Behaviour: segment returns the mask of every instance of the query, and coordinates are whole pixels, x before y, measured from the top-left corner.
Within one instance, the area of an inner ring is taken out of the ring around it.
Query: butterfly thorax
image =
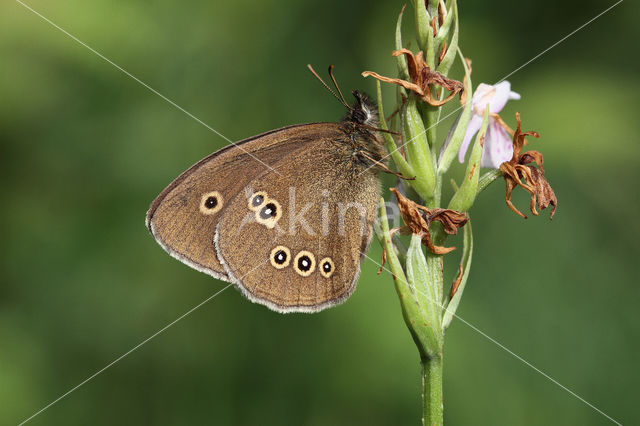
[[[350,108],[349,113],[342,121],[345,131],[348,135],[353,149],[353,154],[357,159],[361,163],[375,172],[381,170],[379,162],[385,165],[388,163],[388,154],[384,145],[378,136],[376,130],[379,124],[379,118],[376,107],[370,99],[364,94],[354,90],[353,94],[356,100]]]

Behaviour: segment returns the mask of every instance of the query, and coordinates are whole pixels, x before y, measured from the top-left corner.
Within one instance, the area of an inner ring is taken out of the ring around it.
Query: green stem
[[[436,426],[443,425],[443,403],[442,384],[443,360],[441,356],[438,356],[422,360],[423,407],[423,426]]]
[[[423,393],[423,425],[443,425],[443,399],[442,378],[444,337],[442,323],[443,278],[442,257],[426,251],[426,280],[428,284],[423,298],[419,298],[419,302],[429,308],[425,311],[434,312],[437,318],[433,325],[434,339],[428,349],[420,351],[427,356],[421,356]]]

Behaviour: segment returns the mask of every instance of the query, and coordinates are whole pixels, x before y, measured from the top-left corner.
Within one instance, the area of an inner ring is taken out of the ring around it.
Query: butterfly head
[[[350,108],[348,114],[343,121],[348,121],[373,127],[377,127],[379,122],[377,110],[375,106],[368,96],[358,91],[354,90],[352,93],[356,100]]]
[[[356,90],[352,91],[355,100],[354,104],[350,106],[346,101],[341,91],[333,74],[333,65],[329,66],[328,72],[332,82],[337,91],[337,93],[332,90],[316,72],[311,65],[306,65],[310,71],[326,89],[348,109],[348,114],[342,121],[370,127],[377,127],[379,123],[378,113],[375,105],[368,96]]]

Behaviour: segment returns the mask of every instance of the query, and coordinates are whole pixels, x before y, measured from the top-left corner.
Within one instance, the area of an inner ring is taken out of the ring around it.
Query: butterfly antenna
[[[333,91],[317,73],[309,63],[307,66],[308,68],[312,73],[322,84],[330,93],[348,109],[351,110],[351,107],[345,102],[344,98],[340,92],[340,97]],[[330,73],[330,74],[333,80],[333,76],[330,71]],[[330,70],[333,66],[333,64],[330,68]],[[334,83],[335,85],[335,81],[334,79]]]
[[[334,65],[330,65],[328,69],[328,72],[332,81],[340,96],[342,102],[347,108],[351,110],[352,109],[348,104],[345,99],[341,91],[333,74],[333,71]]]

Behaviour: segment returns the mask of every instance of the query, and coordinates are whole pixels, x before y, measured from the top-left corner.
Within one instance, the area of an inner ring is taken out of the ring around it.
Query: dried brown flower
[[[422,100],[432,106],[441,106],[453,98],[456,94],[460,93],[462,98],[464,91],[464,87],[463,83],[448,78],[436,71],[432,71],[425,61],[422,50],[416,55],[404,48],[393,52],[393,56],[406,55],[407,59],[410,81],[403,80],[398,78],[385,77],[371,71],[366,71],[361,74],[365,77],[372,76],[377,79],[384,82],[396,84],[419,95]],[[445,98],[440,100],[433,98],[430,85],[440,86],[448,90],[451,93]]]
[[[506,194],[505,198],[508,206],[512,211],[526,219],[527,217],[515,207],[511,201],[511,193],[516,186],[520,186],[531,194],[530,205],[530,210],[534,215],[538,215],[537,209],[543,210],[550,205],[553,205],[550,215],[550,219],[552,219],[557,207],[557,199],[553,190],[544,175],[543,160],[543,155],[538,151],[529,151],[522,153],[523,146],[527,144],[525,137],[527,136],[540,137],[536,131],[521,132],[521,122],[519,113],[516,112],[517,128],[513,136],[513,154],[512,159],[499,165],[502,172],[506,183]],[[538,167],[529,164],[534,162],[537,163]]]
[[[458,229],[466,224],[468,220],[466,214],[454,210],[437,208],[429,209],[405,197],[395,188],[389,189],[394,193],[398,201],[399,209],[406,226],[400,229],[400,233],[410,233],[420,235],[423,243],[435,254],[442,255],[455,250],[455,247],[449,247],[437,246],[432,242],[429,229],[429,225],[434,221],[438,221],[443,225],[444,231],[448,234],[456,234]]]

